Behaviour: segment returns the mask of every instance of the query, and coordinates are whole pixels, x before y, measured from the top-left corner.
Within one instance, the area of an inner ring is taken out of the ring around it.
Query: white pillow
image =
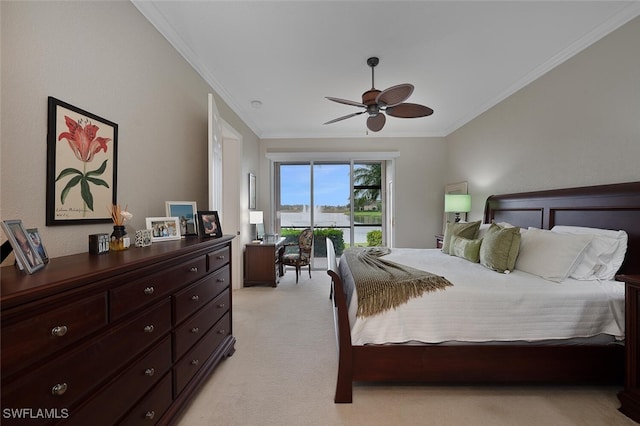
[[[565,234],[584,235],[589,235],[593,237],[592,242],[586,250],[583,258],[570,277],[580,280],[593,280],[597,279],[608,280],[613,280],[624,260],[627,248],[628,236],[626,232],[622,230],[618,231],[584,227],[570,226],[561,226],[559,225],[552,228],[553,232]]]
[[[562,234],[531,227],[526,232],[522,234],[519,254],[515,265],[515,269],[530,273],[551,281],[560,282],[567,278],[579,264],[586,249],[589,245],[593,237],[585,235]]]

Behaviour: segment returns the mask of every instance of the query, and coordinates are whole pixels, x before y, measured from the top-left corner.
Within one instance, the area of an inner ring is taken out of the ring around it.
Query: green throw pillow
[[[457,257],[460,257],[472,262],[477,263],[479,262],[479,254],[482,242],[482,239],[473,240],[457,236],[453,236],[451,239],[450,249],[451,253],[450,254]]]
[[[504,228],[494,223],[488,229],[480,248],[480,263],[487,268],[500,272],[513,271],[519,250],[521,237],[519,227],[512,227]]]
[[[446,224],[445,233],[443,239],[442,252],[447,254],[451,254],[450,251],[451,239],[453,236],[457,236],[469,239],[474,239],[479,229],[481,221],[475,221],[477,222],[452,223],[450,222]]]

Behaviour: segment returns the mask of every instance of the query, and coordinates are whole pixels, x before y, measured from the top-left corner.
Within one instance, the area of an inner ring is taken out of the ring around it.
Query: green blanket
[[[370,247],[364,248],[354,247],[344,251],[343,256],[347,261],[353,276],[358,297],[358,304],[357,317],[371,316],[392,309],[407,302],[410,298],[419,297],[425,292],[445,289],[453,284],[443,277],[407,266],[379,258],[391,252],[387,247]]]

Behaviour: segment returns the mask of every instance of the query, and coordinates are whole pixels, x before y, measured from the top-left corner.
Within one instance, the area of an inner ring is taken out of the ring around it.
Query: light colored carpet
[[[233,331],[237,341],[235,354],[220,364],[182,416],[179,426],[232,425],[490,425],[630,425],[636,424],[618,411],[617,387],[517,387],[385,385],[355,384],[353,404],[333,404],[337,366],[337,354],[329,293],[329,278],[324,271],[314,271],[311,281],[305,273],[296,286],[294,272],[289,270],[277,288],[261,287],[244,288],[233,292]]]

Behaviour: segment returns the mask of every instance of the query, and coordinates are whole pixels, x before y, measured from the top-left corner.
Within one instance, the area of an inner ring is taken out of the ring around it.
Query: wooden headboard
[[[490,196],[485,203],[484,222],[507,222],[520,227],[526,228],[530,226],[549,230],[556,225],[568,225],[627,231],[629,240],[626,258],[619,273],[630,274],[640,274],[640,182],[627,183],[521,193]]]

